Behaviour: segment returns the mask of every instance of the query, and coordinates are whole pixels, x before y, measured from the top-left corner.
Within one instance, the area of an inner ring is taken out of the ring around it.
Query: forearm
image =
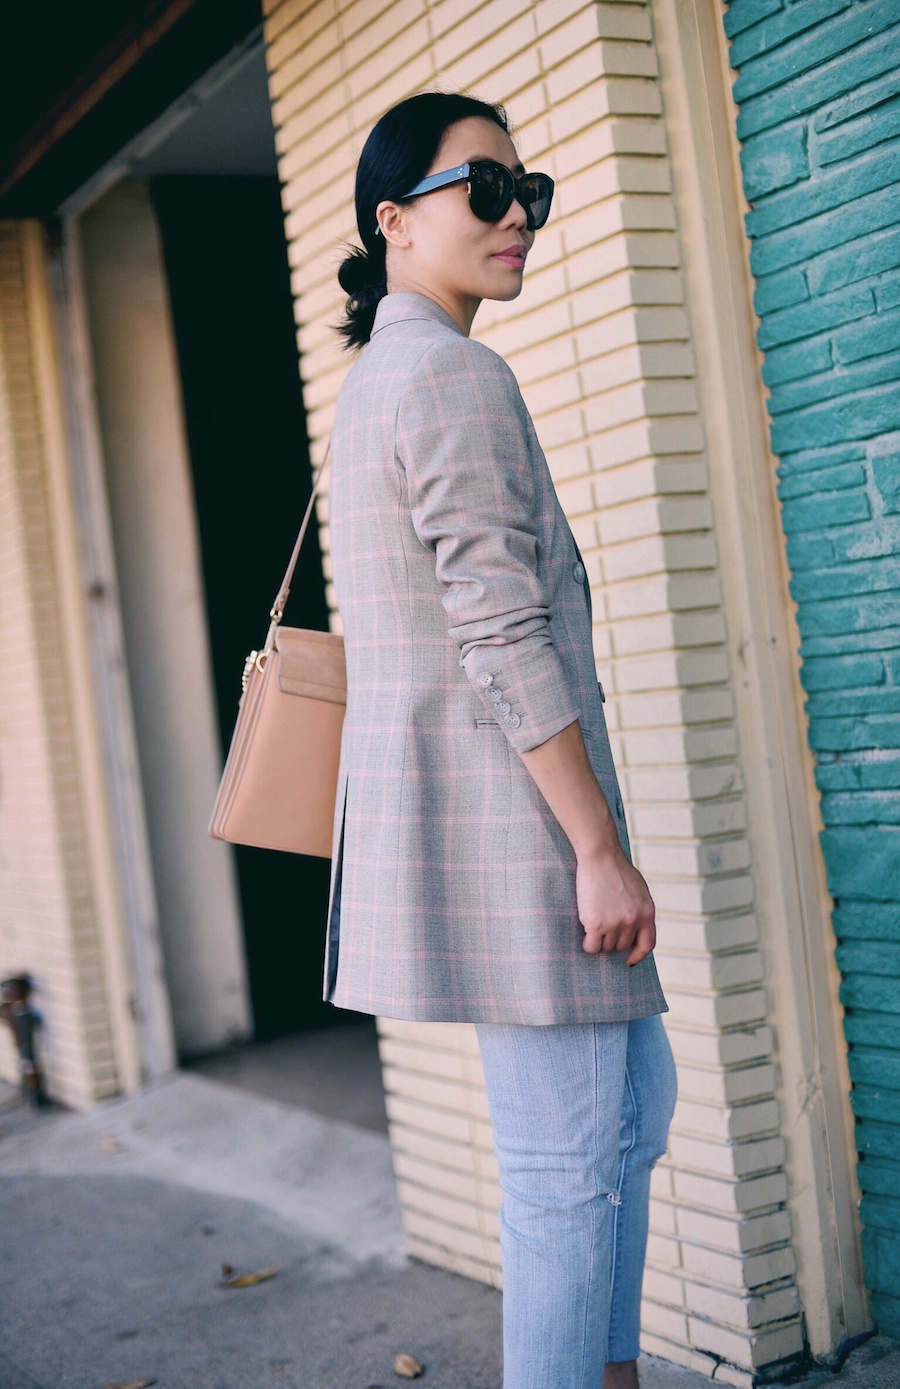
[[[605,796],[588,758],[580,723],[576,720],[545,742],[519,755],[553,813],[569,839],[579,861],[608,856],[619,847],[617,830]]]
[[[654,920],[655,910],[646,882],[621,849],[613,817],[587,756],[580,723],[576,720],[535,748],[518,753],[574,848],[576,856],[576,890],[579,919],[584,930],[583,948],[589,955],[616,950],[627,951],[628,966],[639,964],[654,948],[656,936]]]

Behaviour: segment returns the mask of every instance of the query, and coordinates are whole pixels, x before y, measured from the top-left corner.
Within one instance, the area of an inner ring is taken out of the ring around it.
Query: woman
[[[633,864],[594,665],[589,591],[583,564],[512,373],[497,355],[467,336],[481,299],[511,300],[520,292],[526,257],[549,212],[553,180],[522,169],[502,110],[461,95],[425,92],[389,110],[368,137],[357,171],[356,210],[362,244],[340,267],[340,283],[349,296],[343,332],[351,347],[368,345],[341,388],[333,434],[329,511],[332,567],[345,638],[348,685],[335,825],[325,996],[342,1007],[397,1018],[476,1023],[501,1173],[505,1389],[635,1389],[638,1325],[651,1166],[664,1149],[674,1098],[673,1066],[659,1014],[666,1009],[653,962],[654,907],[645,882]]]

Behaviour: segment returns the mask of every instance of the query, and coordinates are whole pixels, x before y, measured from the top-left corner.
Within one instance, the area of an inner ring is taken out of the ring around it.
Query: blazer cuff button
[[[484,672],[478,675],[478,684],[483,688],[489,688],[493,683],[493,677],[489,672]]]

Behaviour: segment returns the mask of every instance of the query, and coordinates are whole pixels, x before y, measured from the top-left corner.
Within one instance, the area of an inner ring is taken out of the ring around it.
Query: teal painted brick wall
[[[834,911],[860,1159],[864,1257],[874,1316],[883,1330],[900,1336],[900,190],[900,0],[733,0],[724,15],[735,79],[737,117],[759,331],[787,553],[801,636],[802,670],[824,825],[822,841]]]

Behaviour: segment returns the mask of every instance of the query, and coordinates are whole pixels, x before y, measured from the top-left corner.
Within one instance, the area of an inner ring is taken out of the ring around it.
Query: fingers
[[[629,965],[638,963],[651,952],[655,944],[655,908],[645,880],[628,860],[613,858],[598,863],[579,864],[577,883],[579,914],[584,932],[582,947],[587,954],[627,952]]]
[[[633,917],[628,923],[618,922],[615,927],[586,929],[582,944],[584,951],[589,954],[610,953],[614,951],[630,951],[627,961],[629,965],[637,964],[655,948],[656,932],[653,906],[648,912],[635,912]]]
[[[651,921],[638,928],[636,939],[627,959],[627,964],[631,966],[636,965],[653,951],[656,941],[656,931],[655,922]]]
[[[583,947],[587,953],[610,953],[614,951],[629,949],[636,939],[639,918],[636,912],[633,920],[626,922],[618,922],[615,926],[604,928],[600,927],[585,931]]]

